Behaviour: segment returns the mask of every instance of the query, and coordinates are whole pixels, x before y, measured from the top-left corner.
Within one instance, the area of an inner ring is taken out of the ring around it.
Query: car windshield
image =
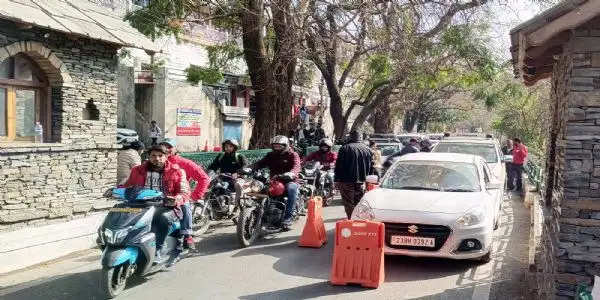
[[[388,189],[425,190],[448,192],[475,192],[480,191],[480,186],[476,166],[471,163],[450,162],[428,161],[403,161],[395,165],[388,173],[385,177],[381,186]]]
[[[384,156],[389,156],[401,150],[400,147],[400,145],[378,145],[377,148],[381,151],[381,155]]]
[[[456,153],[477,155],[483,158],[488,163],[497,163],[499,159],[496,148],[493,144],[482,144],[460,143],[440,143],[434,148],[432,152],[452,153]]]

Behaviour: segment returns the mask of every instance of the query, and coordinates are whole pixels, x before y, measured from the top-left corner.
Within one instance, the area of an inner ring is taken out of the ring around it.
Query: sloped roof
[[[553,56],[562,53],[564,44],[571,40],[571,31],[600,15],[600,0],[566,0],[512,29],[510,33],[511,37],[511,49],[514,72],[517,77],[522,77],[526,85],[531,85],[541,79],[551,76],[554,61]]]
[[[69,34],[86,37],[92,39],[153,52],[160,52],[159,48],[148,38],[107,9],[98,6],[85,0],[0,0],[0,18],[21,23],[30,24],[37,27],[46,28]]]

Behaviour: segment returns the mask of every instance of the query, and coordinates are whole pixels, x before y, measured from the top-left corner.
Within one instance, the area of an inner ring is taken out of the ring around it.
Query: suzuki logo
[[[408,232],[413,234],[417,233],[419,229],[418,226],[414,225],[412,225],[408,227]]]

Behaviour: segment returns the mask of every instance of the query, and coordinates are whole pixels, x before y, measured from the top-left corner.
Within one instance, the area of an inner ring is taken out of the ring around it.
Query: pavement
[[[169,270],[156,273],[149,277],[130,284],[118,299],[144,300],[155,299],[242,299],[246,300],[283,299],[369,299],[453,300],[524,299],[528,256],[529,214],[520,197],[516,196],[504,200],[500,227],[496,232],[493,259],[489,264],[480,265],[475,262],[390,256],[385,257],[385,282],[377,289],[366,289],[359,286],[333,286],[328,282],[333,248],[335,222],[345,217],[343,206],[325,207],[323,213],[329,243],[321,249],[301,248],[296,245],[304,220],[296,224],[293,231],[265,237],[252,247],[240,250],[235,233],[235,228],[231,221],[215,224],[198,242],[198,252],[191,254]],[[9,300],[52,299],[103,299],[100,287],[100,250],[90,249],[50,262],[0,276],[0,299]]]

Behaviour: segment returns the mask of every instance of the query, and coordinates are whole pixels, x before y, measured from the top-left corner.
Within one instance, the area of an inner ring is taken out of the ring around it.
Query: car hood
[[[398,190],[380,188],[375,190],[368,192],[362,200],[367,202],[371,208],[379,210],[412,211],[452,214],[462,214],[475,207],[487,205],[485,198],[489,199],[489,195],[485,195],[486,192],[448,192],[426,191]]]

